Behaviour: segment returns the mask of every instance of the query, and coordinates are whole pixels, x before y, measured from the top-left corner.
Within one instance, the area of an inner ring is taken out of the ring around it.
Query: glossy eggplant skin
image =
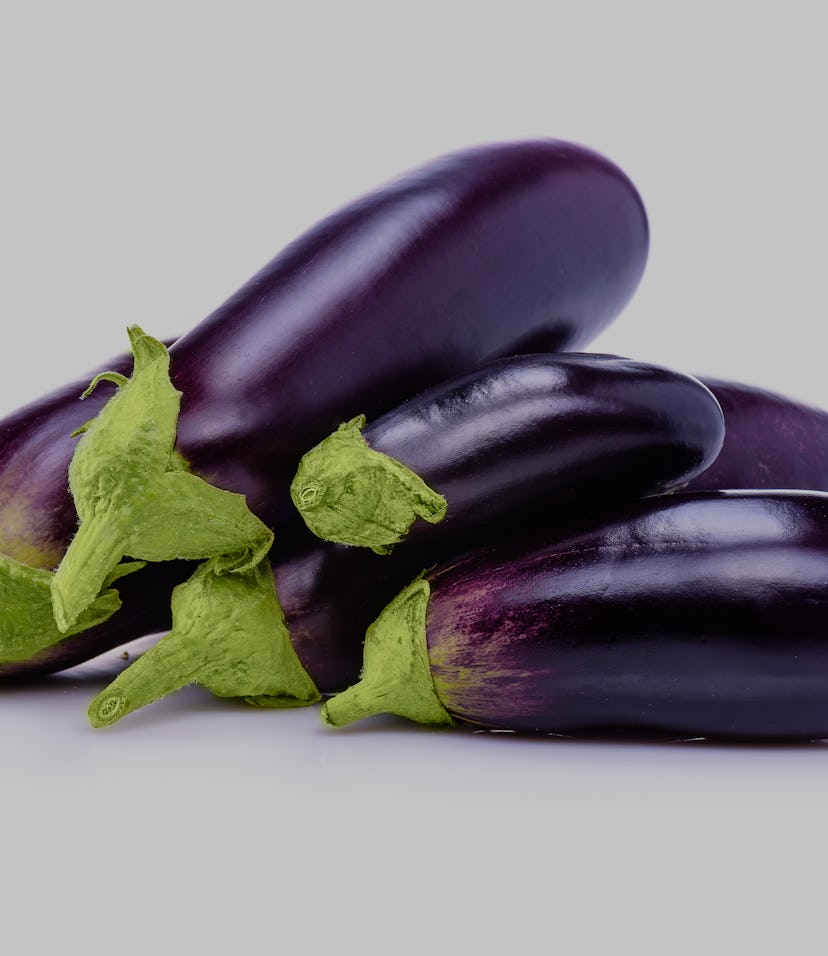
[[[457,152],[412,171],[319,224],[285,250],[226,303],[173,346],[173,377],[184,396],[178,435],[179,447],[197,472],[219,486],[246,494],[251,508],[273,528],[293,512],[287,489],[300,456],[345,420],[361,413],[372,418],[432,385],[505,354],[574,349],[593,339],[622,309],[639,283],[648,252],[648,224],[641,200],[627,177],[605,158],[581,147],[551,139],[486,145]]]
[[[335,692],[351,684],[359,674],[364,631],[403,585],[418,571],[491,541],[519,539],[540,525],[553,537],[573,519],[618,502],[675,489],[709,465],[722,445],[723,425],[721,410],[710,392],[694,378],[660,367],[614,356],[573,353],[504,358],[422,393],[368,425],[361,433],[370,447],[405,463],[448,500],[447,517],[436,525],[415,522],[406,540],[388,556],[311,539],[301,528],[288,546],[274,549],[272,562],[278,591],[297,653],[321,692]]]
[[[639,283],[648,253],[648,224],[642,201],[628,177],[608,159],[584,147],[551,139],[484,144],[435,159],[352,203],[297,239],[171,348],[173,382],[183,393],[177,445],[194,471],[220,487],[245,494],[253,511],[274,529],[292,515],[289,481],[302,454],[346,419],[361,413],[373,417],[429,386],[503,354],[577,348],[591,340],[623,309]],[[63,554],[75,517],[65,478],[75,441],[53,417],[70,397],[60,393],[0,423],[0,497],[0,553],[15,555],[21,541],[32,540],[43,555]],[[78,410],[84,421],[96,413],[95,401]]]
[[[460,720],[485,728],[571,734],[613,731],[752,740],[801,740],[828,737],[828,495],[817,492],[753,492],[679,493],[645,500],[603,517],[595,524],[545,545],[511,543],[480,550],[427,575],[432,590],[426,621],[428,652],[435,689],[447,710]]]
[[[720,453],[709,468],[689,481],[684,490],[707,490],[735,488],[754,489],[798,489],[828,491],[828,412],[821,409],[754,386],[734,382],[703,378],[704,382],[718,400],[725,416],[726,426],[724,442]]]
[[[315,540],[302,528],[274,549],[272,560],[277,588],[296,652],[321,692],[335,692],[351,684],[360,672],[364,631],[389,600],[416,572],[486,541],[523,535],[539,523],[561,523],[565,515],[592,511],[597,505],[675,488],[712,462],[723,440],[723,419],[716,400],[698,380],[664,368],[606,354],[550,354],[507,357],[436,386],[368,424],[361,433],[371,447],[404,462],[449,500],[447,517],[438,524],[415,523],[408,537],[389,556]]]
[[[448,501],[447,516],[437,525],[415,522],[406,540],[432,543],[513,514],[528,514],[533,506],[582,509],[594,503],[669,491],[684,484],[711,464],[720,450],[725,432],[722,412],[710,391],[694,378],[665,368],[613,355],[568,353],[510,356],[433,387],[367,424],[362,434],[368,446],[405,464]]]
[[[366,425],[362,434],[369,446],[406,464],[449,500],[446,518],[438,524],[414,523],[407,538],[388,555],[316,540],[301,527],[290,542],[273,550],[273,565],[278,591],[297,653],[322,692],[337,692],[355,681],[362,663],[362,635],[380,611],[417,572],[486,542],[523,536],[540,524],[554,534],[572,517],[590,513],[596,506],[675,488],[709,465],[722,444],[722,412],[710,392],[695,379],[661,367],[609,355],[570,353],[507,357],[429,389]]]

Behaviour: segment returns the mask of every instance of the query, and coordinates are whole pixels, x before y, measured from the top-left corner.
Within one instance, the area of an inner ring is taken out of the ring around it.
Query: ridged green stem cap
[[[366,417],[358,416],[340,426],[335,432],[312,449],[301,459],[290,489],[292,500],[310,530],[321,539],[342,544],[367,547],[381,554],[387,553],[407,535],[413,522],[419,518],[435,524],[446,516],[447,500],[432,489],[415,473],[401,462],[369,447],[362,434]]]
[[[51,594],[52,572],[27,566],[0,554],[0,665],[29,660],[41,651],[58,644],[66,638],[103,622],[119,609],[121,604],[117,591],[108,587],[115,579],[142,567],[143,563],[119,564],[109,576],[104,588],[77,618],[73,625],[65,632],[59,630],[53,616]]]
[[[164,345],[134,325],[128,330],[134,356],[134,371],[129,379],[117,373],[103,373],[94,378],[84,396],[103,380],[113,381],[119,388],[97,416],[80,429],[81,436],[69,467],[69,484],[79,518],[79,527],[52,580],[52,603],[58,629],[66,632],[97,596],[107,576],[124,556],[150,561],[221,558],[217,570],[241,573],[255,566],[269,550],[273,539],[272,531],[250,512],[243,496],[219,489],[189,473],[174,447],[181,394],[173,387],[169,373],[170,357]]]
[[[199,683],[218,697],[237,697],[261,707],[291,707],[308,705],[319,699],[319,692],[297,657],[290,640],[268,561],[239,574],[217,574],[214,562],[203,562],[188,581],[175,588],[172,597],[173,630],[120,674],[89,706],[89,720],[95,728],[109,726],[128,714],[188,684]]]
[[[439,699],[431,676],[426,639],[426,618],[430,594],[429,583],[421,577],[410,584],[388,604],[366,633],[363,668],[359,682],[328,700],[322,707],[321,717],[329,726],[342,726],[371,715],[382,713],[395,714],[423,724],[452,725],[454,721]]]

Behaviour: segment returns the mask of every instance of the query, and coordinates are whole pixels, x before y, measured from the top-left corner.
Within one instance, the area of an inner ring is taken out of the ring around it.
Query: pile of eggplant
[[[131,327],[131,351],[0,421],[0,682],[8,684],[56,673],[149,634],[157,637],[89,706],[91,725],[102,728],[188,684],[263,708],[316,705],[332,727],[384,712],[432,725],[564,735],[660,735],[745,740],[804,740],[828,737],[828,641],[824,625],[828,584],[828,413],[741,383],[710,380],[631,358],[582,351],[626,307],[641,280],[650,244],[646,211],[634,184],[615,164],[588,148],[552,139],[488,144],[450,154],[402,175],[322,221],[292,243],[207,318],[170,344]]]

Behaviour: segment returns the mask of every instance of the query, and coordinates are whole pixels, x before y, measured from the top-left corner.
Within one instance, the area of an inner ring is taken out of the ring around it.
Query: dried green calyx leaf
[[[361,433],[366,417],[359,416],[339,426],[335,432],[312,449],[301,459],[290,489],[292,500],[311,531],[324,540],[350,545],[369,547],[378,553],[386,553],[404,538],[417,517],[432,523],[440,522],[446,514],[447,501],[401,462],[369,447]]]
[[[174,447],[181,394],[170,382],[168,351],[163,344],[133,325],[128,331],[134,357],[133,375],[128,379],[116,373],[102,373],[93,380],[90,390],[101,380],[113,381],[119,388],[95,418],[85,425],[69,467],[69,482],[79,519],[79,528],[52,580],[52,604],[57,627],[66,632],[97,596],[110,572],[124,556],[150,561],[181,559],[199,560],[222,556],[222,571],[242,572],[256,565],[272,546],[272,532],[248,510],[243,496],[219,489],[187,471]]]
[[[330,726],[342,726],[371,715],[382,713],[394,714],[425,724],[450,726],[455,722],[443,705],[435,689],[429,663],[426,634],[426,618],[431,588],[424,578],[418,577],[392,600],[368,629],[366,634],[362,674],[358,683],[329,699],[322,707],[321,717]]]
[[[0,665],[29,660],[41,651],[53,646],[70,636],[105,621],[121,606],[118,592],[107,587],[83,612],[66,632],[60,632],[52,614],[51,590],[52,572],[27,566],[0,554]],[[118,566],[118,573],[112,575],[107,583],[138,568],[133,564]]]
[[[302,666],[292,646],[276,592],[271,567],[266,561],[241,574],[218,574],[213,561],[201,563],[189,580],[175,588],[172,597],[173,630],[120,674],[89,706],[89,720],[97,728],[111,725],[129,713],[191,683],[199,683],[217,696],[243,698],[253,705],[268,707],[291,707],[308,705],[319,699],[319,692]]]

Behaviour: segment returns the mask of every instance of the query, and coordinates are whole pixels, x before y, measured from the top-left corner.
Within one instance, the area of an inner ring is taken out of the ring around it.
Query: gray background
[[[823,351],[828,147],[824,135],[826,64],[817,4],[758,7],[747,3],[366,4],[6,3],[0,16],[0,315],[0,414],[122,352],[129,323],[165,338],[188,329],[314,220],[405,168],[446,150],[488,140],[540,135],[576,140],[608,154],[628,172],[642,193],[652,224],[652,254],[643,284],[625,313],[591,348],[759,384],[828,407]],[[102,734],[86,727],[84,707],[105,681],[93,668],[70,679],[0,695],[0,748],[6,821],[0,878],[8,907],[4,936],[29,926],[18,953],[74,935],[88,951],[145,952],[177,945],[340,948],[360,936],[365,952],[516,952],[531,944],[569,954],[632,947],[639,952],[817,951],[822,882],[812,865],[824,852],[828,757],[822,745],[788,748],[580,744],[435,734],[384,721],[356,734],[324,731],[314,711],[280,714],[226,709],[194,687]]]

